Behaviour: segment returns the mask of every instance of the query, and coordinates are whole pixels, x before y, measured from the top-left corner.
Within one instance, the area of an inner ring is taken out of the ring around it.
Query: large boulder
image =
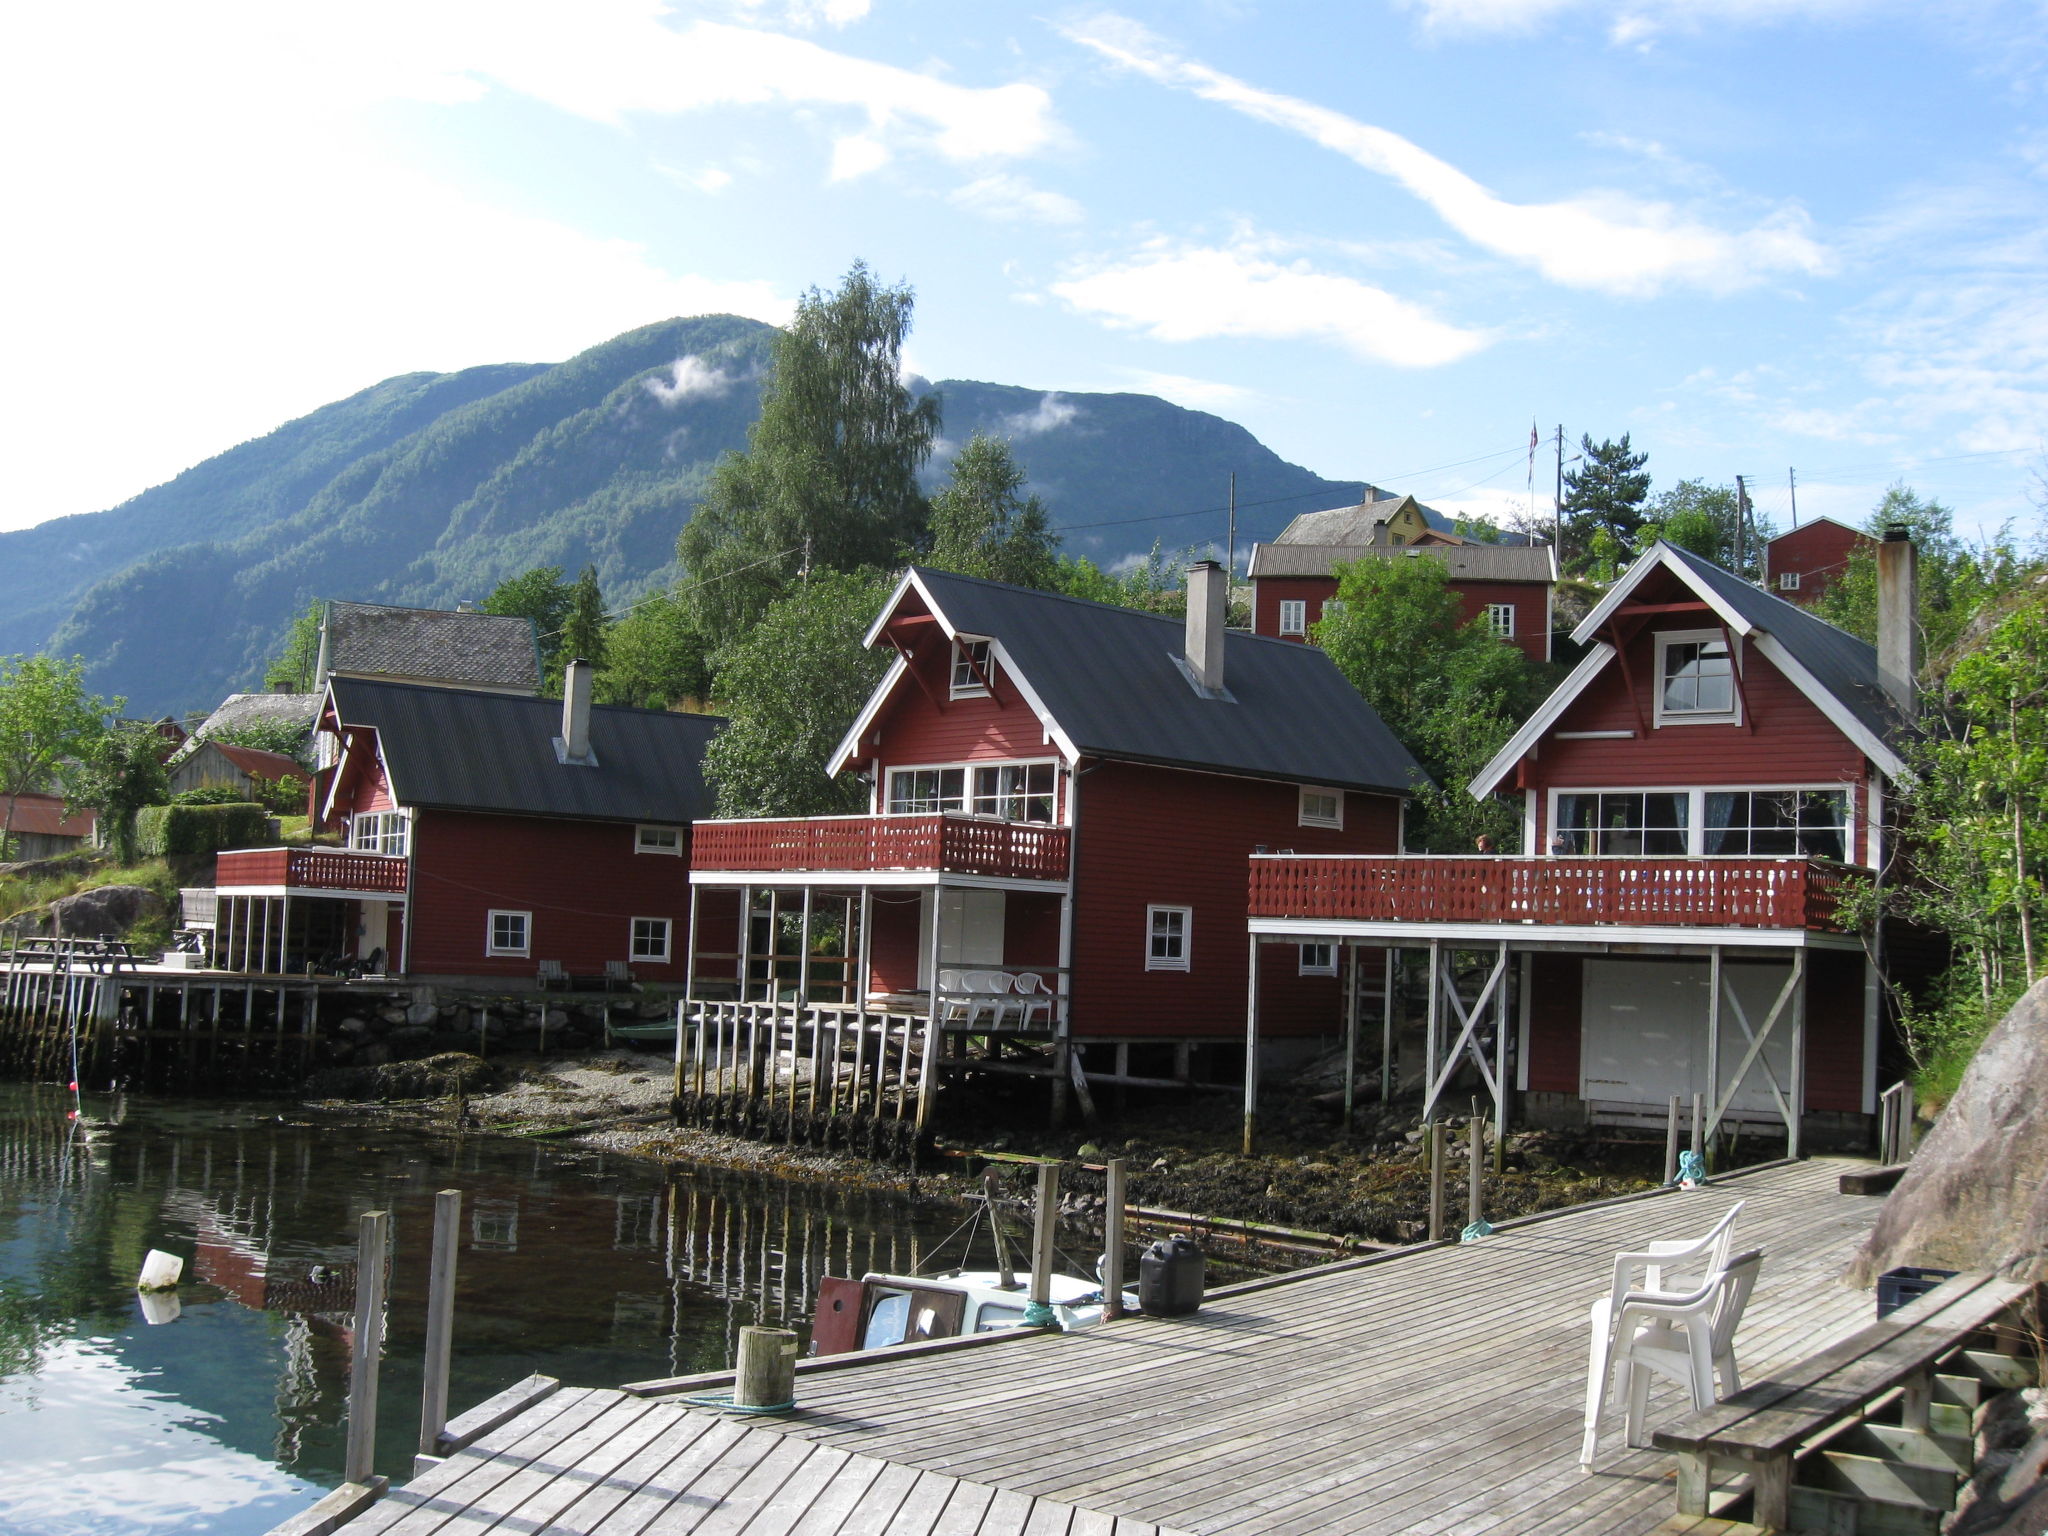
[[[1907,1265],[1960,1271],[1994,1271],[2021,1282],[2048,1280],[2048,1097],[2040,1090],[2048,1065],[2048,977],[2034,985],[1985,1039],[1948,1104],[1885,1204],[1848,1277],[1856,1285],[1869,1287],[1882,1272]]]
[[[60,937],[121,937],[140,922],[163,915],[167,906],[157,893],[145,887],[133,885],[110,885],[84,890],[49,904],[50,931]]]

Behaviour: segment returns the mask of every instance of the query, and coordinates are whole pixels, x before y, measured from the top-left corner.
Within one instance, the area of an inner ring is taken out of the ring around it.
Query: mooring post
[[[789,1329],[749,1325],[740,1328],[732,1401],[734,1406],[759,1410],[785,1408],[794,1406],[794,1369],[798,1351],[797,1334]]]
[[[352,1368],[348,1399],[344,1483],[365,1484],[373,1472],[379,1368],[383,1343],[385,1271],[389,1231],[388,1212],[374,1210],[361,1215],[356,1272],[356,1311]]]
[[[1482,1221],[1483,1193],[1483,1146],[1485,1139],[1485,1122],[1481,1118],[1479,1100],[1475,1097],[1470,1101],[1471,1111],[1468,1123],[1469,1159],[1468,1192],[1468,1228],[1478,1225]]]
[[[1667,1185],[1676,1184],[1677,1174],[1680,1128],[1680,1095],[1670,1095],[1663,1182]]]
[[[1444,1228],[1446,1169],[1445,1124],[1440,1121],[1430,1121],[1427,1127],[1430,1193],[1429,1198],[1428,1240],[1433,1243],[1444,1240]]]
[[[436,1455],[438,1439],[446,1423],[462,1195],[459,1190],[445,1189],[436,1193],[430,1274],[419,1451],[423,1455]]]
[[[1049,1326],[1054,1322],[1050,1309],[1050,1295],[1058,1196],[1058,1162],[1045,1159],[1038,1166],[1029,1303],[1024,1321],[1026,1325]]]
[[[1122,1303],[1125,1259],[1126,1162],[1122,1157],[1109,1160],[1106,1169],[1105,1247],[1103,1271],[1104,1320],[1113,1320],[1124,1315]]]

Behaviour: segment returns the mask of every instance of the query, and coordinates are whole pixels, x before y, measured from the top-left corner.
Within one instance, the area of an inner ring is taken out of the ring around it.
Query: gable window
[[[1734,674],[1728,640],[1719,632],[1668,632],[1657,635],[1657,674],[1659,681],[1656,709],[1657,723],[1739,723]]]
[[[1053,819],[1054,787],[1054,764],[1001,764],[976,767],[973,771],[972,814],[1012,821],[1050,823]]]
[[[1704,852],[1709,855],[1801,856],[1844,862],[1848,841],[1849,795],[1843,790],[1788,789],[1763,791],[1705,792]]]
[[[1343,799],[1340,791],[1304,787],[1300,790],[1298,825],[1341,829],[1343,825]]]
[[[899,815],[966,810],[966,771],[964,767],[933,767],[929,768],[894,769],[889,772],[888,813]]]
[[[1190,970],[1189,943],[1192,908],[1154,905],[1147,908],[1148,943],[1145,969],[1150,970]]]
[[[1337,975],[1336,946],[1330,943],[1304,943],[1299,946],[1299,959],[1298,974],[1303,975],[1322,975],[1333,976]]]
[[[351,819],[349,845],[352,850],[403,856],[409,852],[409,813],[403,810],[358,813]]]
[[[989,691],[986,680],[991,676],[990,640],[958,638],[953,643],[950,697],[956,698],[987,696]]]
[[[1801,587],[1801,573],[1796,571],[1779,572],[1777,579],[1777,586],[1780,591],[1798,591]]]
[[[636,827],[635,854],[652,854],[674,856],[681,856],[683,849],[682,828],[673,826],[641,825]]]
[[[1485,612],[1487,624],[1494,635],[1502,639],[1512,639],[1516,631],[1516,611],[1513,604],[1505,603],[1487,604]]]
[[[667,963],[671,953],[672,920],[667,918],[634,917],[631,921],[631,937],[630,952],[632,960],[653,963]]]
[[[530,955],[530,935],[531,913],[526,911],[491,910],[488,914],[486,954],[492,956],[524,957]]]
[[[1649,792],[1559,793],[1552,853],[1611,856],[1683,856],[1689,853],[1690,792]]]
[[[1282,600],[1279,605],[1279,634],[1283,636],[1303,636],[1306,631],[1306,600]]]

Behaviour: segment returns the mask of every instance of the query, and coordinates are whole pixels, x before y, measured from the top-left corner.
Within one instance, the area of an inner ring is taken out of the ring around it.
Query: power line
[[[729,571],[683,586],[670,588],[652,594],[616,612],[607,612],[602,617],[609,621],[615,621],[654,601],[673,598],[708,586],[725,579],[788,557],[804,549],[805,545],[799,544],[783,551]],[[541,640],[557,638],[566,633],[566,624],[562,629],[537,636]]]

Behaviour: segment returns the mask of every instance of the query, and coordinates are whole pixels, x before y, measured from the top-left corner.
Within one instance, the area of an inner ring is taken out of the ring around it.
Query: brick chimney
[[[1224,657],[1228,579],[1221,565],[1212,559],[1191,564],[1187,572],[1185,658],[1191,678],[1198,688],[1210,693],[1220,693],[1224,686]]]
[[[1881,686],[1907,720],[1918,718],[1917,678],[1920,658],[1917,612],[1917,551],[1907,528],[1895,525],[1886,529],[1877,550],[1878,668]]]

